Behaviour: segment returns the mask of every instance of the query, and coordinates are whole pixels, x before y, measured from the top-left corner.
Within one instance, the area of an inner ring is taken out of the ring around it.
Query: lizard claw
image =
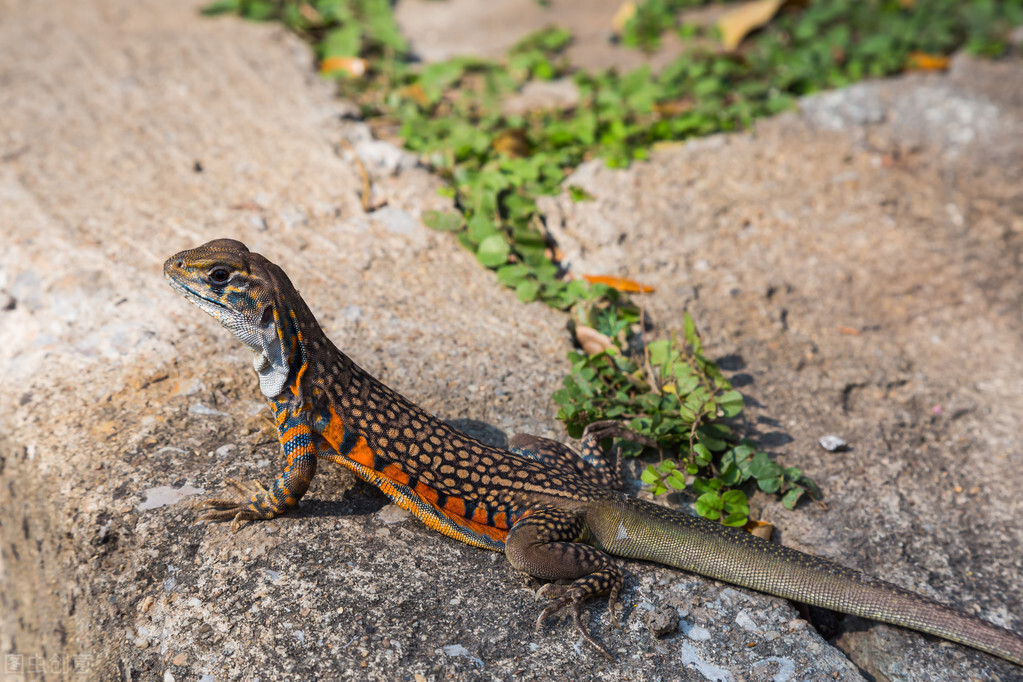
[[[231,527],[232,533],[237,532],[244,521],[267,519],[272,518],[276,515],[266,502],[270,492],[259,482],[254,482],[247,484],[229,477],[225,482],[228,486],[235,489],[242,497],[233,499],[225,498],[218,498],[198,501],[195,505],[195,509],[208,509],[196,518],[196,523],[233,519]]]
[[[574,626],[585,641],[598,652],[611,662],[616,662],[614,656],[592,636],[583,621],[581,609],[583,603],[587,596],[584,590],[572,585],[563,585],[551,583],[545,585],[537,592],[537,596],[554,599],[554,601],[542,611],[536,622],[536,630],[540,630],[545,620],[562,609],[568,607]],[[612,622],[618,627],[614,617],[612,601],[611,614]]]

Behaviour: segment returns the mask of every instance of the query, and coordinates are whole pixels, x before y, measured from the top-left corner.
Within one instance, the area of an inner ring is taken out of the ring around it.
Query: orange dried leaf
[[[366,60],[357,57],[345,56],[338,56],[334,57],[329,57],[323,60],[320,65],[320,74],[343,72],[357,78],[362,76],[366,73],[368,66]]]
[[[858,329],[846,326],[839,326],[838,331],[842,334],[856,336],[858,336],[862,333]]]
[[[937,55],[920,52],[910,52],[907,58],[907,69],[926,71],[943,71],[949,69],[949,58],[943,55]]]
[[[620,277],[605,275],[587,275],[583,274],[582,278],[592,284],[604,284],[622,292],[631,293],[650,293],[654,291],[654,287],[642,284],[630,279]]]
[[[749,520],[744,528],[752,534],[757,536],[765,540],[770,540],[773,533],[774,528],[772,524],[763,521],[755,520]]]

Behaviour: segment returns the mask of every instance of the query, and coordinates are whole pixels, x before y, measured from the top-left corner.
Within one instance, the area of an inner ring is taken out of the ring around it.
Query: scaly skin
[[[206,500],[200,520],[233,519],[233,531],[242,521],[274,518],[296,505],[308,487],[320,458],[343,464],[434,529],[468,544],[505,553],[513,567],[545,580],[571,580],[570,584],[545,586],[544,593],[553,598],[536,623],[566,606],[585,640],[610,658],[580,622],[580,605],[590,597],[609,593],[611,610],[622,585],[622,574],[611,555],[652,561],[793,600],[919,630],[980,649],[1023,666],[1022,636],[858,571],[760,539],[750,534],[622,495],[618,467],[610,468],[598,453],[599,440],[613,435],[641,440],[612,423],[592,424],[585,437],[581,456],[563,444],[531,436],[514,436],[509,451],[489,446],[453,429],[370,376],[330,343],[283,270],[238,242],[224,238],[170,257],[163,268],[173,287],[224,325],[252,350],[260,386],[274,414],[287,467],[269,488],[229,481],[241,498]]]

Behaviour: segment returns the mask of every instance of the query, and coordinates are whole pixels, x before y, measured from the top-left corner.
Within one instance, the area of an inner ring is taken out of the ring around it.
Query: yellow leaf
[[[619,291],[630,293],[650,293],[654,291],[654,287],[642,284],[630,279],[620,277],[605,275],[587,275],[583,274],[582,278],[592,284],[605,284]]]
[[[718,26],[721,33],[721,40],[725,49],[730,51],[735,50],[745,37],[754,30],[768,23],[788,0],[755,0],[746,3],[728,12],[719,19]]]

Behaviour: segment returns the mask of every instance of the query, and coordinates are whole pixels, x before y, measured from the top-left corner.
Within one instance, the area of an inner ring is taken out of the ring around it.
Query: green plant
[[[744,525],[748,519],[747,495],[738,487],[752,479],[764,492],[784,494],[783,502],[790,509],[805,492],[819,498],[819,489],[797,469],[781,467],[747,441],[738,439],[722,420],[737,418],[743,409],[743,400],[714,362],[704,355],[702,342],[690,314],[684,314],[684,344],[673,336],[627,351],[621,347],[621,331],[606,323],[597,329],[618,342],[598,354],[570,353],[573,368],[553,397],[560,407],[558,417],[565,422],[570,435],[578,437],[588,423],[610,419],[625,420],[629,429],[678,454],[678,459],[668,459],[647,467],[641,478],[658,494],[692,488],[697,495],[696,511],[707,518],[721,519],[727,525]],[[631,455],[638,454],[640,448],[627,442],[619,444]]]

